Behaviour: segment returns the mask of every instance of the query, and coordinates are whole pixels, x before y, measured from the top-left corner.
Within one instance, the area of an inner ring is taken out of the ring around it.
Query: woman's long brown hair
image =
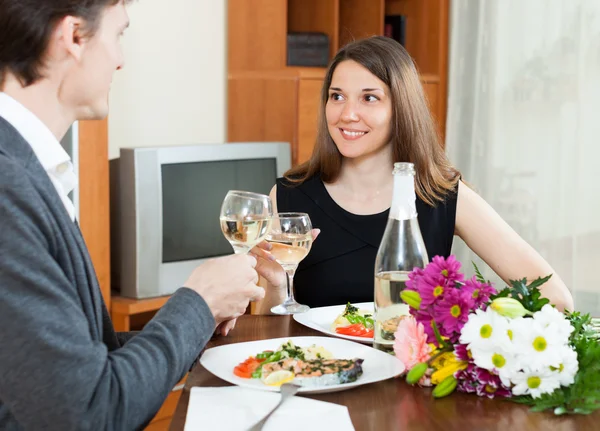
[[[325,109],[329,96],[329,89],[335,69],[343,61],[351,60],[363,66],[388,86],[391,92],[392,110],[391,144],[393,148],[393,162],[410,162],[415,165],[416,175],[415,186],[417,195],[425,202],[432,206],[444,199],[447,193],[455,190],[460,174],[449,162],[442,147],[415,65],[407,51],[397,42],[392,39],[380,36],[376,36],[349,43],[336,54],[327,71],[322,89],[316,143],[310,160],[286,172],[285,178],[293,184],[300,184],[318,173],[324,182],[334,182],[340,174],[343,159],[328,131],[325,115]]]

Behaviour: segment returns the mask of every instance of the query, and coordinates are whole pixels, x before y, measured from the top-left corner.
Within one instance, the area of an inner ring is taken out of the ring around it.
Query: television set
[[[221,232],[219,218],[221,204],[228,190],[242,190],[268,194],[275,183],[292,165],[289,143],[229,143],[225,144],[130,148],[121,148],[119,158],[111,161],[111,263],[112,284],[124,297],[145,298],[169,295],[182,285],[193,270],[207,259],[233,253],[232,248]]]

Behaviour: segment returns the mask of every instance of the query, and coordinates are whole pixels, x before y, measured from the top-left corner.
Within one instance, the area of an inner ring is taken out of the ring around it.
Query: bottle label
[[[392,203],[389,217],[398,220],[408,220],[417,217],[416,204],[415,199],[416,199],[414,183],[414,176],[410,175],[394,175],[394,189]]]

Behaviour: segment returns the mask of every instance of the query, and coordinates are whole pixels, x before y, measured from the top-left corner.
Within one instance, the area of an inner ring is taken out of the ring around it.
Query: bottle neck
[[[417,217],[416,204],[416,198],[414,182],[414,175],[402,173],[394,173],[394,180],[393,195],[389,218],[399,220],[409,220]]]

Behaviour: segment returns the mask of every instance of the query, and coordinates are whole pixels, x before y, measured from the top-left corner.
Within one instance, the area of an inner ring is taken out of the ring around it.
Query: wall
[[[115,74],[110,96],[109,133],[109,159],[118,157],[120,147],[131,147],[225,142],[226,132],[226,0],[220,0],[144,0],[131,3],[129,10],[131,24],[122,41],[125,58],[125,68]]]

